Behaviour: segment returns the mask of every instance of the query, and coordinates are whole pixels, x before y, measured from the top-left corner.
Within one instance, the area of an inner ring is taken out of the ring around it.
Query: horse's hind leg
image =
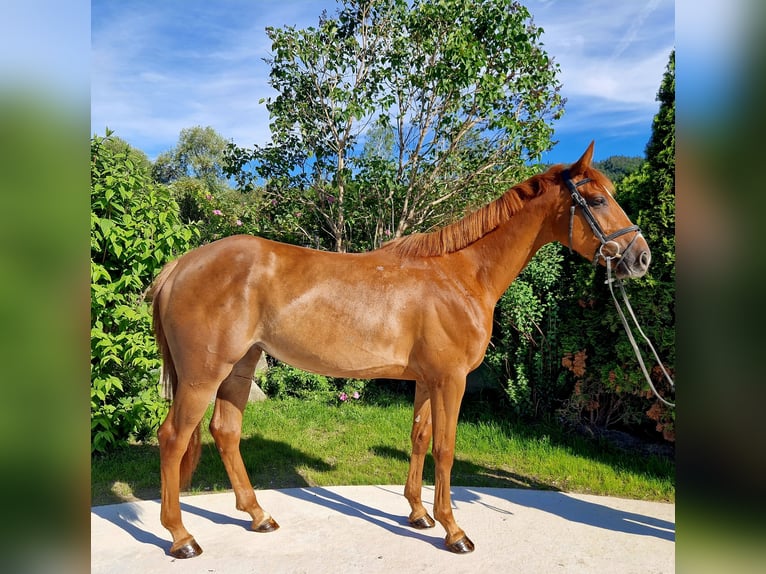
[[[210,430],[228,474],[236,499],[236,508],[249,513],[252,518],[252,530],[259,532],[268,532],[278,529],[278,524],[259,505],[247,474],[240,452],[240,442],[243,412],[247,404],[253,372],[262,351],[258,347],[253,347],[234,367],[231,373],[223,382],[218,391],[213,415],[210,425]]]
[[[433,518],[429,515],[422,503],[421,495],[422,491],[422,479],[424,462],[431,439],[432,433],[431,405],[427,388],[423,383],[417,381],[416,385],[413,422],[411,434],[412,452],[407,480],[405,487],[405,496],[410,504],[412,510],[409,517],[410,524],[417,528],[432,528],[435,524]]]
[[[169,554],[177,558],[189,558],[199,555],[202,551],[194,539],[184,526],[181,518],[180,499],[181,463],[192,435],[198,427],[215,386],[201,385],[193,387],[184,384],[180,381],[170,410],[158,433],[161,465],[161,523],[171,533],[173,541]],[[199,448],[197,443],[191,448]]]

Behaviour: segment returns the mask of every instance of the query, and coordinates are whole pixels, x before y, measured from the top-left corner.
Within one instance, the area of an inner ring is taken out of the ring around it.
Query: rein
[[[603,231],[585,199],[577,188],[591,181],[589,177],[573,183],[568,168],[562,172],[562,176],[571,194],[572,204],[570,211],[569,236],[569,249],[572,254],[572,239],[575,210],[579,206],[585,218],[601,245],[594,254],[594,265],[598,262],[599,256],[605,259],[607,273],[607,283],[617,311],[645,378],[654,394],[661,402],[670,407],[675,407],[675,403],[669,402],[660,395],[651,380],[639,349],[624,313],[614,292],[613,284],[617,283],[622,295],[623,301],[638,331],[646,342],[651,350],[671,388],[675,389],[674,382],[660,360],[654,347],[641,328],[630,304],[623,286],[623,281],[612,277],[612,260],[616,261],[618,266],[621,258],[620,247],[613,239],[631,232],[637,232],[624,251],[628,251],[641,233],[640,228],[636,225],[629,226],[607,235]],[[605,251],[608,245],[615,246]]]
[[[611,277],[611,261],[612,257],[604,256],[606,262],[607,276],[607,283],[616,308],[622,323],[646,380],[654,394],[661,402],[670,407],[675,407],[675,403],[669,402],[660,395],[651,380],[641,354],[626,318],[615,295],[613,287],[613,283],[617,283],[622,295],[623,301],[637,329],[651,350],[656,360],[666,379],[674,391],[675,387],[674,382],[668,373],[660,359],[657,352],[652,344],[641,328],[630,304],[623,286],[623,281]]]

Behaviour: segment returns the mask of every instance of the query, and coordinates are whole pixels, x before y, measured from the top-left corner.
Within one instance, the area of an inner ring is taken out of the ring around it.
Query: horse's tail
[[[173,357],[167,342],[161,318],[161,305],[159,295],[168,279],[172,274],[178,262],[177,259],[165,265],[145,295],[147,300],[153,301],[153,327],[162,362],[161,374],[160,374],[163,396],[167,399],[172,401],[178,387],[178,379]],[[188,488],[193,473],[199,461],[201,450],[201,443],[200,438],[201,422],[193,432],[181,462],[180,471],[180,486],[182,490]]]
[[[160,376],[163,397],[170,400],[174,397],[177,386],[177,377],[172,355],[167,343],[161,318],[161,307],[159,294],[177,265],[177,259],[166,264],[157,276],[151,286],[145,293],[145,299],[153,302],[153,327],[156,341],[162,361],[162,366]]]

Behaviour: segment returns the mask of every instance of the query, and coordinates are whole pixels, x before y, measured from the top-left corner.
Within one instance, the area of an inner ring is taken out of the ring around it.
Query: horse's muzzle
[[[619,259],[614,268],[615,274],[618,279],[639,278],[646,274],[651,261],[651,253],[645,241],[637,241]]]

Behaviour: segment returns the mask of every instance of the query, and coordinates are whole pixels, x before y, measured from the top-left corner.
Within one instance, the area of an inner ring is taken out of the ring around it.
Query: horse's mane
[[[543,193],[560,173],[564,166],[555,166],[544,173],[536,175],[522,183],[515,185],[498,198],[459,220],[433,232],[425,233],[416,233],[396,239],[383,245],[381,249],[393,251],[401,255],[419,257],[437,256],[458,251],[477,241],[509,220],[521,210],[529,200]]]

